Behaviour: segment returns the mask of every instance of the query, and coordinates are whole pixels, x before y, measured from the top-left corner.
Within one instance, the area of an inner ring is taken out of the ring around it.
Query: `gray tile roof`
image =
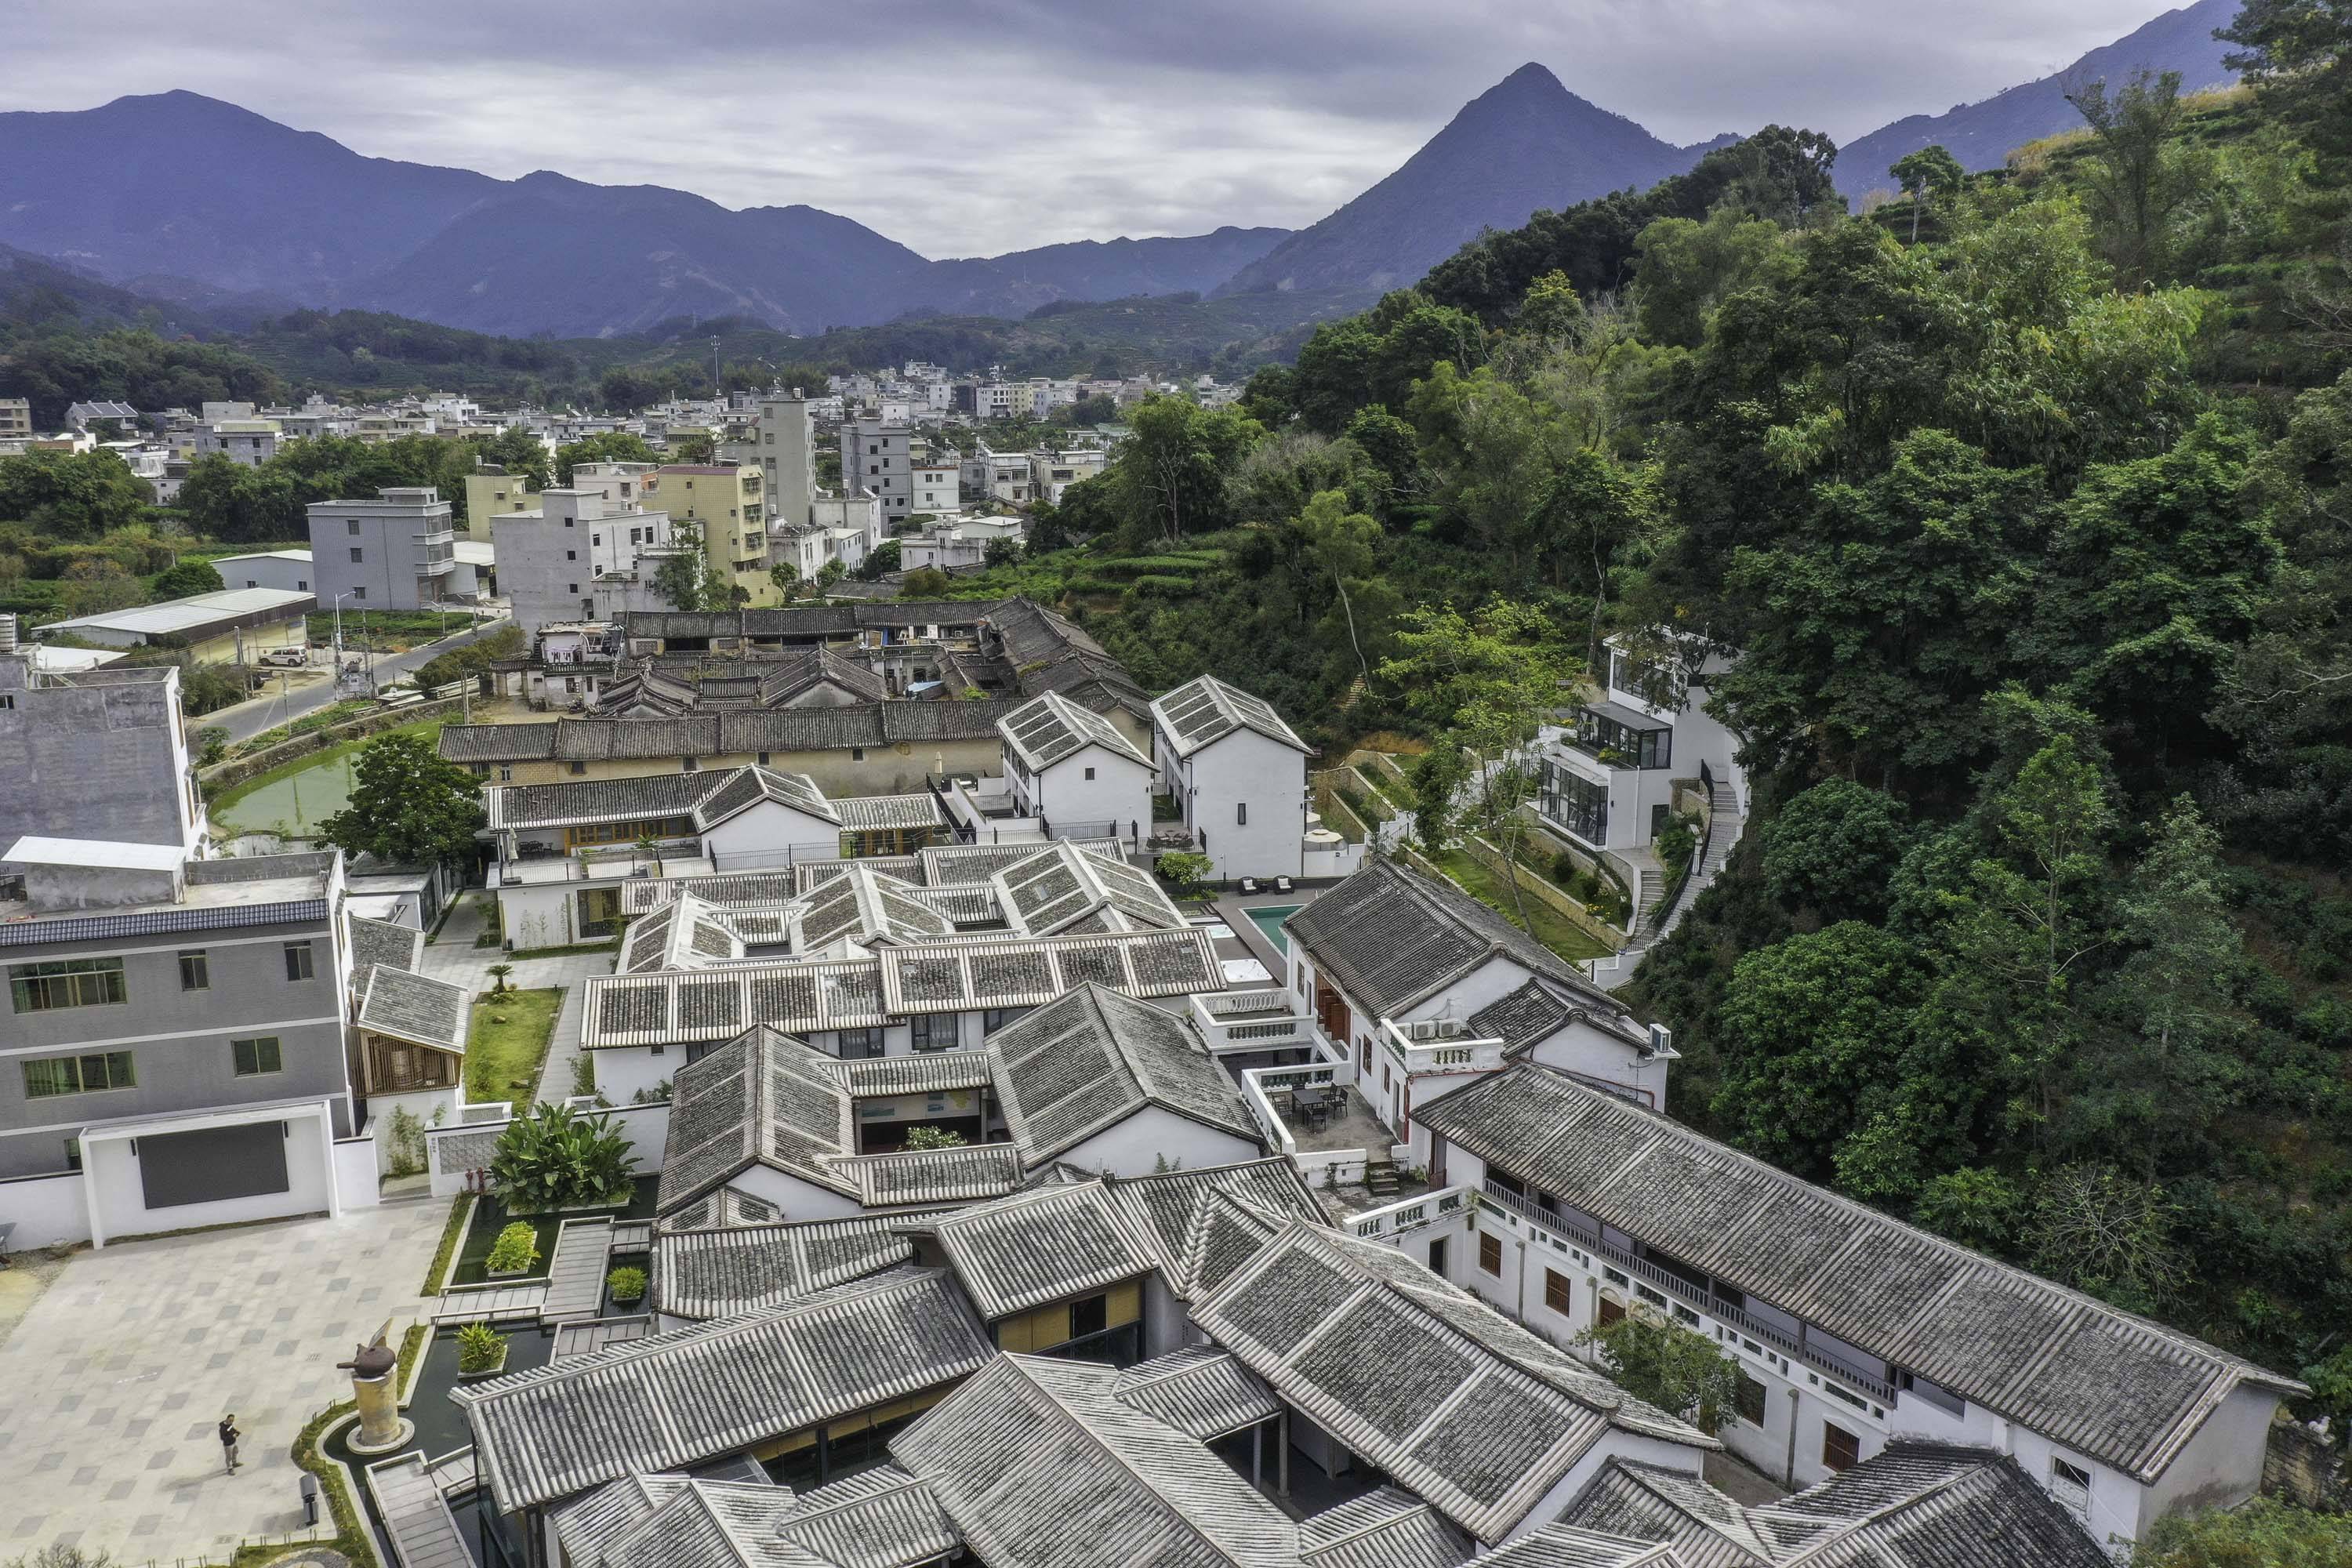
[[[1207,1345],[1185,1347],[1122,1369],[1113,1384],[1113,1397],[1206,1443],[1276,1417],[1283,1408],[1266,1385],[1227,1352]]]
[[[985,938],[880,950],[884,1008],[893,1016],[1018,1007],[1038,1007],[1092,982],[1133,997],[1168,996],[1223,989],[1223,976],[1206,936],[1195,927],[1182,930],[1045,938]]]
[[[628,975],[700,968],[741,959],[746,944],[728,913],[689,893],[682,892],[675,900],[628,923],[621,945],[616,972]]]
[[[451,1392],[471,1426],[481,1476],[502,1510],[556,1501],[630,1473],[698,1464],[966,1377],[990,1362],[988,1337],[943,1273],[903,1268],[791,1301]]]
[[[805,1559],[789,1558],[776,1568],[913,1568],[946,1558],[961,1542],[955,1527],[928,1486],[897,1465],[886,1465],[853,1475],[800,1495],[798,1509],[778,1525],[777,1538],[782,1545],[806,1554]]]
[[[1219,1283],[1241,1260],[1234,1249],[1251,1257],[1264,1241],[1293,1218],[1321,1226],[1328,1219],[1294,1163],[1279,1154],[1255,1161],[1118,1180],[1110,1191],[1132,1229],[1150,1241],[1161,1259],[1163,1275],[1178,1296],[1189,1298],[1197,1285]],[[1215,1276],[1203,1281],[1204,1269]]]
[[[1454,1568],[1470,1558],[1475,1545],[1430,1505],[1399,1488],[1384,1486],[1304,1519],[1300,1524],[1303,1568]]]
[[[1265,700],[1205,674],[1172,690],[1151,704],[1155,721],[1180,757],[1188,757],[1238,730],[1248,730],[1304,753],[1312,751]]]
[[[860,1098],[925,1094],[990,1088],[992,1081],[992,1059],[985,1051],[944,1051],[843,1060],[839,1069],[851,1092]]]
[[[1048,935],[1084,928],[1089,916],[1106,916],[1097,929],[1118,931],[1181,929],[1187,922],[1154,877],[1129,865],[1121,854],[1104,855],[1064,841],[1043,847],[1001,869],[991,879],[998,903],[1015,930],[1028,935]]]
[[[725,1040],[756,1023],[793,1034],[880,1026],[885,1022],[880,963],[873,958],[814,963],[777,962],[698,972],[590,977],[586,986],[582,1046],[588,1049]]]
[[[1118,1373],[1108,1367],[1043,1358],[1001,1356],[892,1441],[893,1458],[929,1486],[977,1560],[1000,1568],[1297,1568],[1298,1527],[1201,1442],[1116,1398]]]
[[[808,775],[751,765],[726,773],[696,805],[692,813],[698,832],[704,832],[764,802],[780,804],[823,821],[837,825],[843,820],[836,807]],[[555,790],[562,785],[533,786]]]
[[[929,847],[917,853],[922,868],[920,879],[929,887],[940,888],[991,881],[995,874],[1036,854],[1039,847],[1034,844],[984,845]],[[1124,849],[1118,840],[1065,839],[1057,842],[1114,858],[1123,857]]]
[[[1022,1152],[1011,1144],[988,1144],[866,1155],[857,1153],[856,1100],[876,1075],[853,1073],[852,1065],[770,1027],[756,1026],[677,1072],[656,1208],[664,1217],[681,1212],[754,1165],[763,1165],[859,1201],[866,1208],[927,1206],[1003,1194],[1019,1186],[1023,1171]]]
[[[1612,1461],[1561,1516],[1561,1525],[1639,1542],[1668,1543],[1676,1568],[1764,1568],[1798,1560],[1811,1568],[1874,1568],[1897,1563],[1908,1568],[2098,1568],[2110,1560],[2074,1519],[2011,1460],[1990,1449],[1897,1440],[1880,1454],[1803,1491],[1765,1505],[1743,1508],[1702,1482],[1623,1460]]]
[[[656,1233],[731,1228],[736,1226],[773,1225],[783,1220],[782,1208],[772,1201],[752,1196],[731,1187],[722,1187],[656,1217]]]
[[[832,1173],[854,1186],[860,1204],[867,1208],[962,1203],[1010,1194],[1020,1187],[1023,1172],[1021,1152],[1013,1143],[995,1142],[932,1150],[909,1150],[851,1157],[827,1162]]]
[[[419,967],[424,932],[418,928],[346,914],[346,926],[354,974],[377,965],[415,972]]]
[[[755,1164],[771,1167],[832,1190],[853,1194],[855,1190],[832,1173],[824,1158],[856,1152],[853,1102],[832,1070],[834,1059],[794,1037],[761,1026],[676,1071],[656,1208],[665,1215],[692,1202]]]
[[[444,759],[462,763],[666,761],[685,757],[748,756],[761,752],[816,752],[994,738],[998,721],[1020,705],[1013,700],[894,700],[825,708],[719,710],[665,719],[562,718],[551,722],[446,726],[438,746]]]
[[[1007,745],[1032,771],[1045,768],[1068,758],[1091,745],[1151,768],[1152,764],[1148,757],[1112,723],[1085,705],[1047,690],[1000,719],[997,729]]]
[[[2154,1481],[2221,1402],[2243,1384],[2292,1394],[2303,1386],[2186,1335],[1994,1260],[1811,1184],[1670,1121],[1526,1062],[1416,1108],[1421,1124],[1579,1210],[1999,1415],[2147,1481]]]
[[[1148,1242],[1131,1233],[1099,1182],[1084,1185],[1034,1189],[938,1215],[908,1218],[903,1227],[934,1237],[966,1295],[983,1319],[992,1321],[1151,1272],[1159,1261]]]
[[[484,791],[487,824],[493,830],[530,829],[615,821],[692,816],[694,807],[714,790],[737,776],[735,773],[700,772],[690,773],[665,773],[617,779],[589,779],[559,783],[490,786]]]
[[[782,1304],[906,1262],[913,1256],[910,1240],[893,1226],[902,1222],[888,1216],[861,1216],[845,1219],[657,1233],[654,1239],[649,1287],[653,1310],[678,1318],[709,1320]]]
[[[947,818],[936,796],[927,793],[847,797],[833,804],[845,830],[879,831],[947,827]]]
[[[1595,1025],[1633,1037],[1628,1011],[1558,955],[1459,888],[1389,859],[1378,857],[1286,921],[1286,932],[1357,1002],[1381,1016],[1400,1016],[1406,1009],[1475,972],[1495,957],[1505,957],[1549,981]]]
[[[1485,1542],[1497,1542],[1613,1427],[1690,1447],[1693,1468],[1716,1440],[1626,1394],[1603,1377],[1395,1250],[1295,1222],[1215,1290],[1193,1302],[1193,1321],[1312,1420]]]
[[[467,1044],[475,997],[463,987],[397,968],[379,965],[369,971],[357,1020],[362,1028],[462,1056]]]
[[[953,922],[925,900],[922,889],[865,866],[853,864],[795,901],[785,912],[785,924],[795,953],[814,953],[845,938],[857,943],[935,942],[955,934]]]
[[[1216,1062],[1188,1019],[1091,983],[1042,1006],[988,1037],[987,1049],[998,1064],[995,1082],[1003,1114],[1031,1168],[1048,1162],[1150,1104],[1255,1142],[1261,1136],[1229,1074]]]
[[[1509,1051],[1517,1052],[1550,1037],[1572,1020],[1574,1008],[1536,979],[1531,980],[1469,1016],[1468,1026],[1477,1037],[1501,1039]]]

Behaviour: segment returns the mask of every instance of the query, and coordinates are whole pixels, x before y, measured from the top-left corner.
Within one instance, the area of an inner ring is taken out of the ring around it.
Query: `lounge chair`
[[[1293,890],[1292,880],[1286,876],[1277,876],[1274,880],[1276,892],[1283,894],[1290,894]]]
[[[1242,878],[1239,882],[1240,892],[1245,896],[1256,895],[1261,889],[1255,879],[1249,878]]]

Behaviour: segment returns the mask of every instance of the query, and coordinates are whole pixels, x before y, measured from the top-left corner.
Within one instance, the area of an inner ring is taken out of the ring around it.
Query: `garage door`
[[[147,1208],[155,1209],[289,1192],[289,1186],[286,1153],[285,1123],[273,1121],[139,1138],[136,1144]]]

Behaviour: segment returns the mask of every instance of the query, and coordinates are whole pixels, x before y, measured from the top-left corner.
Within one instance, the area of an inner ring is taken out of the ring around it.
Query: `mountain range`
[[[547,171],[503,181],[477,172],[376,158],[185,90],[124,98],[86,111],[0,113],[0,243],[137,294],[226,319],[306,307],[371,309],[501,335],[585,337],[634,333],[683,317],[740,317],[798,334],[931,314],[1018,317],[1055,300],[1384,288],[1407,285],[1485,227],[1517,227],[1533,213],[1667,177],[1727,140],[1679,148],[1570,92],[1548,69],[1530,62],[1472,101],[1397,171],[1306,230],[1224,226],[1206,235],[1055,245],[991,258],[932,260],[854,220],[803,205],[734,209],[668,187],[595,185]],[[2240,0],[2197,0],[2048,77],[1937,116],[1912,116],[1856,140],[1839,157],[1837,181],[1851,195],[1886,185],[1885,166],[1912,148],[1940,141],[1971,168],[1994,167],[2011,147],[2080,122],[2063,94],[2067,80],[2177,68],[2190,88],[2227,79],[2211,31],[2232,17]]]
[[[2184,92],[2229,84],[2235,77],[2222,61],[2231,47],[2211,36],[2236,17],[2242,0],[2200,0],[2188,6],[2163,14],[2116,42],[2090,51],[2062,70],[1939,115],[1906,117],[1842,147],[1832,175],[1839,189],[1851,196],[1892,186],[1888,167],[1909,152],[1941,143],[1969,171],[1997,168],[2017,146],[2080,125],[2080,117],[2064,97],[2070,83],[2100,80],[2119,84],[2139,70],[2179,72]]]

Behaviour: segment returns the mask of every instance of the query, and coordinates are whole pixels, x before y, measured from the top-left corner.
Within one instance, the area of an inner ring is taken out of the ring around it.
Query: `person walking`
[[[241,1433],[235,1424],[236,1418],[234,1412],[226,1414],[218,1426],[218,1436],[224,1450],[226,1471],[232,1474],[239,1467],[238,1446]]]

